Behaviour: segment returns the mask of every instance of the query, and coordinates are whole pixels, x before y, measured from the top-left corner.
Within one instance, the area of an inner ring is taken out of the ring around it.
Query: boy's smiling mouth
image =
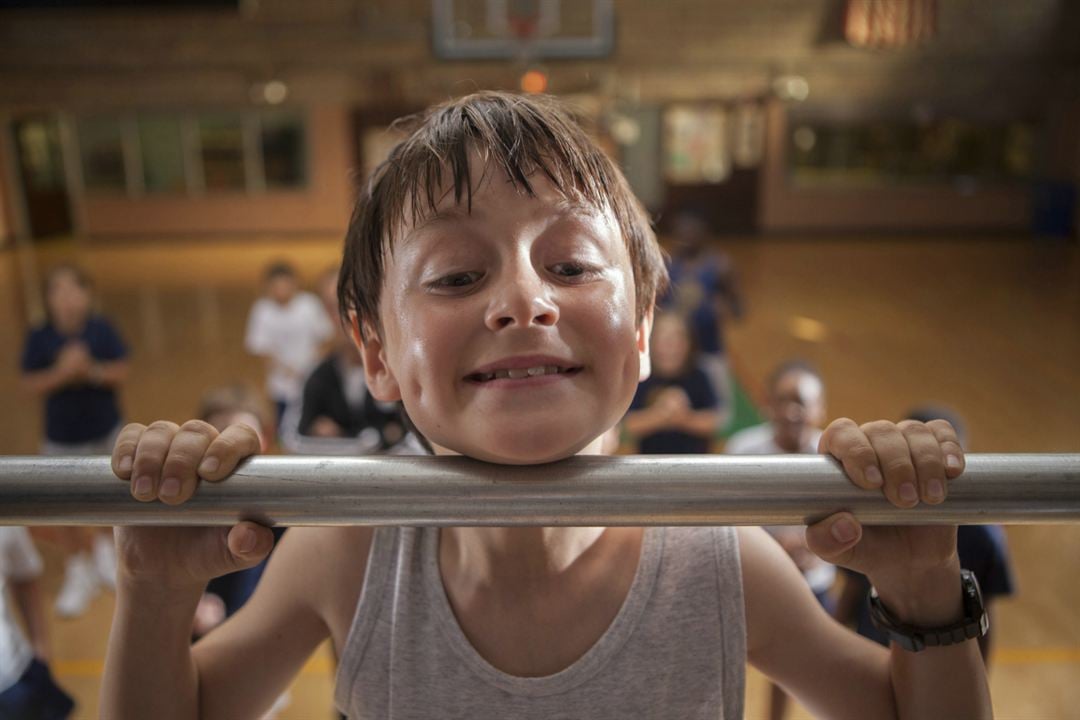
[[[565,360],[544,356],[520,356],[522,357],[506,358],[483,366],[465,376],[466,381],[478,384],[483,384],[499,381],[538,381],[542,379],[553,380],[560,376],[568,376],[576,374],[581,371],[582,367]]]

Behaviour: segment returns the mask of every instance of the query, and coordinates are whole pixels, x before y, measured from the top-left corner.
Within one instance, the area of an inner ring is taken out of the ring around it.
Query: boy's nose
[[[534,271],[515,273],[498,284],[486,319],[488,327],[494,331],[511,326],[526,327],[534,325],[546,326],[553,325],[558,321],[559,313],[557,305],[549,296],[550,289]]]

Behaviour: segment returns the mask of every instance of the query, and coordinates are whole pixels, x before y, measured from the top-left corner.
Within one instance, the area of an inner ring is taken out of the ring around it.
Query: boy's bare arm
[[[235,616],[206,636],[192,649],[199,676],[200,718],[254,717],[266,711],[287,687],[319,644],[329,636],[331,622],[343,638],[362,584],[372,534],[369,528],[293,528],[281,539],[252,598]],[[342,628],[340,618],[347,618]]]
[[[272,598],[260,601],[258,612],[241,613],[216,632],[233,636],[233,643],[223,646],[210,643],[193,654],[190,637],[195,608],[208,579],[255,564],[269,553],[272,539],[269,529],[244,521],[231,528],[121,527],[116,529],[118,562],[117,600],[102,686],[101,716],[111,718],[170,718],[256,716],[258,708],[270,706],[288,668],[298,667],[326,633],[314,604],[315,589],[327,587],[327,577],[314,577],[324,566],[317,558],[299,557],[287,548],[278,569],[260,585],[261,595]],[[223,481],[241,459],[256,453],[260,444],[257,435],[244,425],[233,425],[220,434],[205,422],[193,421],[179,427],[169,422],[126,426],[120,433],[113,456],[113,471],[123,480],[130,481],[136,500],[182,504],[193,494],[200,480]],[[303,533],[291,545],[303,545]],[[292,578],[290,582],[273,581],[274,577]]]
[[[888,651],[833,621],[820,606],[792,562],[772,539],[757,528],[744,528],[739,530],[746,604],[749,661],[793,695],[816,716],[827,718],[990,718],[992,714],[978,644],[974,640],[952,646],[932,648],[913,654],[895,647]]]
[[[103,690],[102,716],[113,718],[220,718],[255,717],[268,710],[328,632],[317,609],[321,593],[332,589],[324,542],[311,542],[305,534],[325,529],[296,528],[285,535],[250,601],[235,615],[192,648],[190,642],[192,620],[202,589],[165,589],[159,585],[122,581],[118,587],[117,609],[111,634]]]
[[[805,580],[792,561],[775,540],[759,528],[739,528],[739,537],[746,613],[748,660],[756,667],[793,695],[816,716],[827,718],[895,718],[896,708],[889,680],[889,659],[884,649],[842,627],[831,619],[813,596]]]

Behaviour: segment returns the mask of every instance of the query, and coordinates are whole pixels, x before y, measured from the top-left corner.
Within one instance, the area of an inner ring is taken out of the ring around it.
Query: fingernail
[[[131,456],[124,456],[119,460],[118,468],[121,473],[128,473],[132,469],[133,461]]]
[[[238,542],[238,548],[240,552],[245,554],[253,551],[256,544],[256,534],[250,530],[246,530],[242,532]]]
[[[144,498],[149,496],[152,492],[152,481],[148,476],[143,476],[136,479],[134,489],[135,496]]]
[[[834,538],[839,542],[845,544],[855,539],[857,532],[853,523],[847,519],[840,519],[832,525],[831,532]]]
[[[944,489],[940,480],[932,479],[927,484],[927,493],[929,498],[933,500],[941,500],[944,496]]]
[[[960,458],[955,455],[951,454],[946,456],[946,464],[947,468],[954,470],[958,470],[962,468],[962,464]]]
[[[208,457],[202,461],[199,467],[199,473],[204,475],[214,473],[218,469],[220,464],[218,459],[213,457]]]
[[[905,483],[900,486],[898,492],[900,498],[904,503],[911,504],[917,503],[919,499],[918,493],[914,485],[910,483]]]
[[[163,498],[174,498],[178,496],[180,491],[180,481],[176,478],[168,478],[164,480],[160,489],[160,496]]]
[[[883,479],[881,473],[876,466],[870,466],[864,470],[864,477],[866,482],[873,487],[879,487],[883,485]]]

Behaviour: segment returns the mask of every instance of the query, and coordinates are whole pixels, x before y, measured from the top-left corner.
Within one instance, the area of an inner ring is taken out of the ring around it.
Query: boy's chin
[[[465,442],[454,442],[448,439],[445,444],[433,443],[438,454],[457,454],[492,463],[514,465],[528,465],[554,462],[576,455],[589,446],[594,439],[587,438],[575,441],[535,443],[526,438],[524,442],[515,442],[474,444]]]

